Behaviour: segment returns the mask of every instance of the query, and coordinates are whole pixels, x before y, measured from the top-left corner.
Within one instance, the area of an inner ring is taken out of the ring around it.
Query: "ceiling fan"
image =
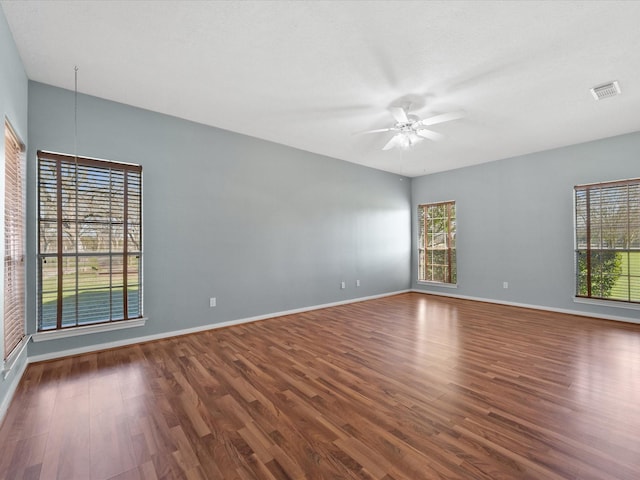
[[[459,111],[446,113],[433,116],[428,118],[422,119],[412,114],[408,114],[406,109],[402,107],[391,107],[389,111],[397,123],[391,127],[361,132],[365,134],[387,132],[396,132],[394,136],[386,143],[382,150],[388,150],[394,147],[398,147],[403,149],[407,149],[426,138],[435,141],[440,140],[443,136],[439,133],[424,127],[442,123],[464,117],[464,113]]]

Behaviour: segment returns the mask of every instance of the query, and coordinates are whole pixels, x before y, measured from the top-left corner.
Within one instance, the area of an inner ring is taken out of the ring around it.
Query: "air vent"
[[[590,90],[594,98],[598,100],[615,96],[621,93],[620,88],[617,81],[616,81],[601,85],[595,87]]]

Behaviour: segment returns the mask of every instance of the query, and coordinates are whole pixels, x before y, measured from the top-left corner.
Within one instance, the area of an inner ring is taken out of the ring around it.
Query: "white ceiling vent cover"
[[[594,98],[598,100],[615,96],[621,93],[619,85],[617,81],[604,84],[594,87],[590,90]]]

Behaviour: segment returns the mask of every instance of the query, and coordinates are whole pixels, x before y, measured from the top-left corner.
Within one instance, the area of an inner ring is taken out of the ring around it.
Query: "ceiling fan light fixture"
[[[360,132],[364,134],[388,132],[397,132],[387,142],[381,150],[389,150],[395,147],[406,150],[426,139],[436,141],[442,139],[444,135],[424,127],[426,127],[462,118],[466,115],[460,111],[449,112],[422,119],[413,114],[409,114],[404,107],[391,107],[389,110],[396,123],[390,127]]]

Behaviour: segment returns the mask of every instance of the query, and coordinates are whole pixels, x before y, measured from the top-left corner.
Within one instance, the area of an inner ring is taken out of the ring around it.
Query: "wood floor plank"
[[[71,480],[91,478],[91,458],[87,448],[90,444],[90,422],[89,395],[77,395],[70,398],[61,398],[56,403],[49,426],[47,441],[42,463],[41,478],[63,478]]]
[[[391,480],[474,479],[637,480],[640,476],[640,326],[554,313],[410,293],[30,365],[20,383],[0,431],[0,478],[110,480],[205,479],[368,479]]]

